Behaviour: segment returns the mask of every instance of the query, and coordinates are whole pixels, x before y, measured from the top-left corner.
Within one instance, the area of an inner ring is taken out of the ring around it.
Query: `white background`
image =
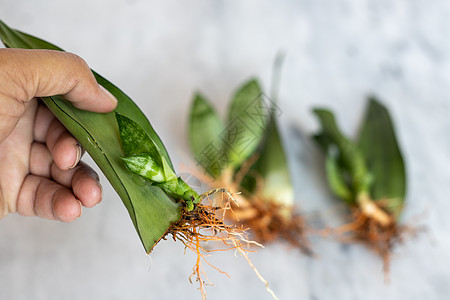
[[[449,196],[450,162],[450,106],[449,97],[450,67],[450,3],[446,1],[390,0],[206,1],[83,0],[65,1],[36,0],[32,1],[0,0],[0,18],[10,26],[43,38],[83,57],[95,69],[131,96],[145,112],[165,143],[177,168],[191,162],[186,137],[187,111],[194,91],[202,90],[222,113],[234,89],[251,76],[259,77],[266,90],[270,88],[272,64],[278,50],[286,54],[280,90],[281,123],[296,186],[297,202],[313,226],[342,223],[345,212],[325,187],[321,156],[308,137],[318,126],[310,111],[314,106],[325,106],[334,110],[343,129],[350,135],[355,133],[363,112],[366,95],[377,94],[391,110],[404,154],[409,178],[408,203],[402,221],[415,225],[426,225],[427,232],[397,249],[392,259],[390,284],[385,283],[380,259],[361,246],[340,244],[329,239],[311,238],[317,258],[308,258],[285,245],[272,245],[250,256],[281,299],[366,299],[447,299],[450,295],[450,201]],[[123,205],[107,181],[103,179],[105,199],[97,208],[84,210],[82,218],[70,224],[65,224],[11,215],[0,221],[0,299],[200,299],[200,293],[187,281],[195,259],[178,243],[163,240],[147,258]],[[207,288],[209,299],[271,299],[242,258],[226,252],[211,258],[211,262],[230,274],[230,279],[210,269],[209,274],[216,287]]]

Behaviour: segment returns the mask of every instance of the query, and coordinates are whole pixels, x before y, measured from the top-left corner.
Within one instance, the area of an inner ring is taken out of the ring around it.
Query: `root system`
[[[251,166],[254,164],[258,157],[253,155],[241,168],[239,172],[234,175],[229,170],[225,170],[220,178],[215,179],[196,170],[190,170],[191,173],[202,182],[212,187],[224,186],[228,187],[231,191],[236,192],[241,190],[240,185],[244,177],[249,175],[254,176],[257,183],[256,190],[252,193],[245,191],[243,193],[235,194],[234,201],[230,206],[232,213],[227,214],[227,218],[239,226],[246,227],[251,235],[252,239],[261,244],[268,244],[282,240],[286,242],[290,245],[308,255],[313,254],[306,236],[307,227],[303,216],[295,211],[294,207],[281,204],[275,199],[268,199],[262,195],[262,188],[264,184],[264,179],[250,171]]]
[[[191,283],[197,282],[202,295],[202,299],[206,299],[206,294],[205,287],[212,284],[207,276],[203,265],[205,264],[211,267],[217,271],[229,277],[227,273],[212,265],[205,257],[214,252],[234,250],[242,254],[251,267],[266,286],[266,289],[277,299],[268,287],[268,283],[262,278],[247,256],[247,252],[254,252],[254,250],[249,250],[251,244],[262,247],[262,245],[247,239],[247,229],[242,226],[229,225],[224,222],[227,212],[231,210],[230,200],[224,201],[221,205],[215,206],[209,200],[210,195],[218,190],[205,193],[208,199],[207,204],[199,204],[191,212],[183,208],[180,220],[172,224],[165,235],[171,234],[175,241],[181,241],[185,247],[193,252],[198,256],[189,279]],[[204,244],[214,242],[212,247],[205,249]]]
[[[303,216],[295,213],[292,207],[284,207],[274,201],[263,200],[258,197],[247,200],[248,204],[244,206],[233,208],[235,218],[238,223],[251,229],[252,237],[257,241],[263,244],[266,244],[281,240],[309,255],[313,254],[310,248],[309,243],[306,237],[306,225]]]
[[[401,225],[394,221],[390,222],[387,224],[381,224],[379,221],[372,217],[368,216],[359,209],[355,208],[352,213],[353,221],[334,230],[335,233],[338,234],[340,240],[347,242],[357,242],[362,244],[377,254],[382,258],[383,262],[384,271],[387,279],[389,274],[391,255],[394,249],[398,246],[404,243],[406,238],[414,236],[420,231],[407,225]]]

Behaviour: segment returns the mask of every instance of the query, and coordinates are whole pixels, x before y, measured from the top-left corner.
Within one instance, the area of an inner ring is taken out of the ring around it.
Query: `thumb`
[[[64,95],[67,100],[73,103],[75,107],[85,110],[102,113],[110,112],[116,107],[117,103],[115,97],[97,83],[94,76],[85,61],[77,55],[65,52],[48,50],[0,49],[0,78],[2,82],[0,85],[0,91],[3,96],[8,96],[13,99],[23,103],[27,102],[35,97],[43,97],[57,95]]]

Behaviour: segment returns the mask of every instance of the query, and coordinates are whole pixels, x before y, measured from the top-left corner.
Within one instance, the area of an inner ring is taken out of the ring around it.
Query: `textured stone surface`
[[[234,88],[250,76],[258,76],[266,88],[270,88],[272,64],[278,50],[286,54],[280,89],[281,122],[293,169],[298,205],[302,206],[312,225],[343,223],[343,209],[329,194],[324,183],[321,158],[308,137],[317,127],[310,108],[321,105],[333,108],[346,132],[353,135],[362,115],[365,97],[369,94],[377,94],[391,110],[406,159],[409,179],[408,202],[403,221],[426,225],[428,232],[397,250],[392,261],[390,283],[385,283],[380,259],[360,246],[339,244],[330,240],[314,238],[313,245],[318,258],[307,258],[283,245],[270,246],[250,256],[281,299],[366,299],[445,299],[450,293],[450,203],[448,199],[450,174],[450,112],[449,89],[450,76],[449,53],[450,4],[445,1],[334,0],[268,1],[115,1],[100,0],[54,1],[23,1],[1,0],[0,16],[7,24],[46,39],[85,58],[92,67],[123,89],[142,107],[163,139],[177,167],[189,161],[190,157],[185,136],[187,112],[193,92],[201,89],[222,112]],[[104,201],[96,209],[84,210],[83,217],[70,225],[12,215],[0,221],[0,287],[2,299],[199,299],[199,292],[187,282],[195,258],[189,254],[183,255],[183,247],[170,241],[161,242],[148,259],[145,254],[121,201],[104,179]],[[216,287],[208,289],[209,299],[271,299],[242,258],[220,253],[210,261],[230,274],[231,279],[210,270],[209,274]]]

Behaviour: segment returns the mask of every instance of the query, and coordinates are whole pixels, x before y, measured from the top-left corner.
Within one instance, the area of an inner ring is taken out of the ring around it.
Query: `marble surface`
[[[450,203],[449,198],[450,160],[450,104],[449,97],[450,67],[450,5],[449,1],[397,0],[370,0],[192,1],[96,0],[58,1],[40,0],[28,1],[0,0],[0,18],[11,26],[46,39],[85,58],[92,67],[128,93],[143,109],[166,144],[176,166],[191,162],[185,136],[187,111],[194,90],[202,90],[222,113],[234,88],[250,76],[258,76],[267,90],[270,86],[272,64],[277,53],[282,50],[286,55],[280,89],[281,125],[289,153],[296,188],[297,202],[312,225],[334,225],[343,222],[343,209],[331,196],[324,182],[321,157],[307,137],[318,127],[311,113],[313,107],[321,105],[334,109],[346,133],[353,134],[359,123],[367,94],[377,94],[391,110],[405,156],[409,180],[407,205],[402,222],[426,226],[427,232],[397,249],[392,259],[390,283],[385,282],[380,259],[361,246],[340,244],[331,240],[313,237],[312,242],[317,258],[308,258],[282,244],[271,245],[250,256],[280,299],[342,300],[363,299],[446,299],[450,294]],[[161,242],[150,256],[146,256],[123,205],[104,177],[104,200],[96,209],[85,209],[82,217],[71,225],[11,215],[0,221],[0,299],[200,299],[200,293],[187,281],[194,259],[181,245],[168,241]],[[210,279],[217,284],[207,290],[210,299],[271,299],[242,258],[227,253],[211,257],[211,262],[230,274],[231,278],[209,271]]]

